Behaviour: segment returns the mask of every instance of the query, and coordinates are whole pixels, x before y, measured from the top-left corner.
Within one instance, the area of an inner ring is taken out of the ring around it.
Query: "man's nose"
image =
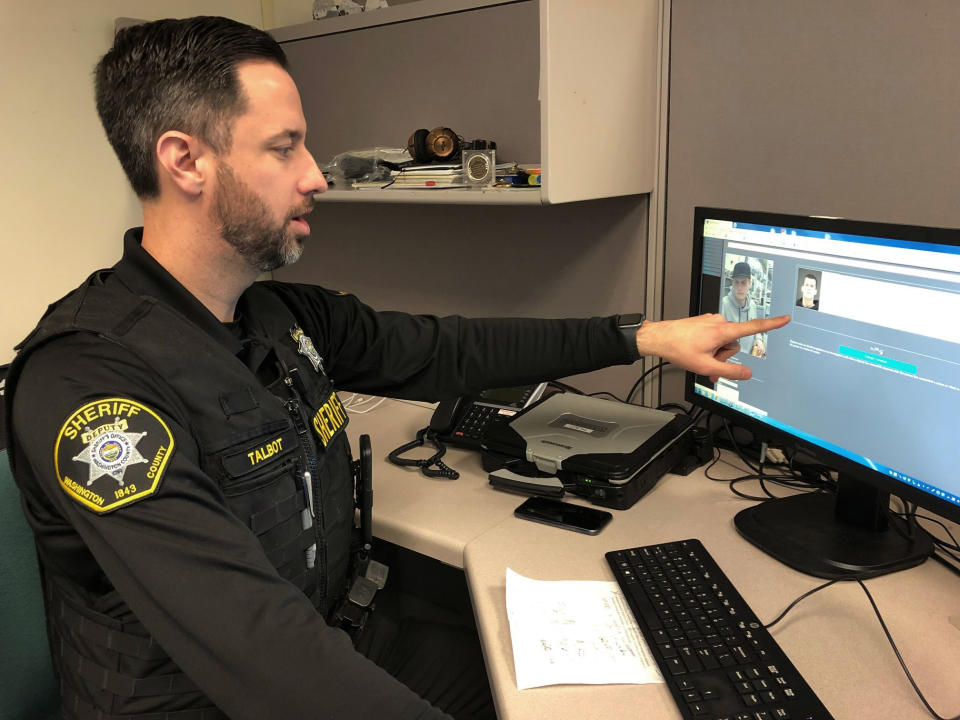
[[[304,194],[309,195],[325,192],[328,188],[327,183],[315,160],[312,155],[308,151],[309,163],[309,167],[301,183],[300,191]]]

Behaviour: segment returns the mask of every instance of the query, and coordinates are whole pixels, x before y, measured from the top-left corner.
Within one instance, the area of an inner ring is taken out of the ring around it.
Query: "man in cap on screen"
[[[750,289],[752,281],[752,273],[750,265],[743,260],[734,265],[732,273],[732,284],[730,292],[722,299],[720,312],[724,319],[734,322],[742,322],[765,317],[759,305],[750,298]],[[746,352],[758,357],[765,357],[765,333],[758,333],[739,338],[741,351]]]

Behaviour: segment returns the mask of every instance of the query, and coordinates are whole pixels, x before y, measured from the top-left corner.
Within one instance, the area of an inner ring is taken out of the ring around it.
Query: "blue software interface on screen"
[[[701,308],[705,312],[716,310],[733,320],[791,314],[792,322],[783,329],[745,339],[733,361],[751,366],[755,377],[746,383],[722,379],[712,387],[697,383],[696,393],[960,506],[960,343],[960,247],[707,219],[704,226]]]

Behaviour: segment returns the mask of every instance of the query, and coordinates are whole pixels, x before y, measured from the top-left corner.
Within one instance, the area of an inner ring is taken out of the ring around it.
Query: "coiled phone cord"
[[[388,460],[395,465],[410,467],[419,467],[422,474],[432,478],[445,478],[454,480],[459,478],[459,473],[445,464],[442,460],[447,448],[431,428],[426,427],[416,432],[416,439],[398,447],[388,454]],[[400,457],[406,452],[425,445],[428,441],[438,450],[431,457],[424,459],[413,459]]]

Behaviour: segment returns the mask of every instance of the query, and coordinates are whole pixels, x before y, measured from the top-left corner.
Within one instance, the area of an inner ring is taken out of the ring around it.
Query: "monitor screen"
[[[730,360],[749,366],[754,374],[749,381],[711,380],[688,373],[686,399],[735,421],[774,443],[798,448],[841,473],[837,496],[811,496],[782,503],[765,503],[737,517],[737,527],[751,541],[792,566],[827,578],[850,573],[869,575],[918,564],[930,552],[928,538],[910,538],[910,529],[888,524],[889,492],[955,521],[960,519],[960,444],[956,439],[960,420],[960,231],[730,210],[696,208],[691,314],[717,312],[734,321],[788,314],[793,319],[784,329],[740,339],[740,351]],[[863,530],[861,540],[851,540],[853,529]],[[911,557],[896,559],[888,556],[904,552]]]

